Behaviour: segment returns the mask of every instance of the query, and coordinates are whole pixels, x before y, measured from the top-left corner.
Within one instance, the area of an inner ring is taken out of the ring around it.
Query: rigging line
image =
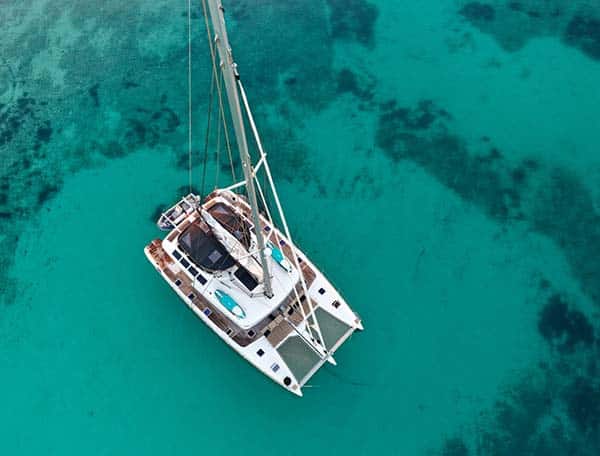
[[[219,78],[217,88],[219,96],[219,109],[223,126],[224,137],[225,139],[228,156],[232,177],[233,182],[237,181],[231,148],[227,125],[222,97],[221,87]],[[222,77],[222,70],[221,75]]]
[[[253,176],[260,196],[263,202],[266,211],[267,219],[274,228],[275,226],[270,211],[269,211],[265,196],[257,176]],[[308,322],[308,319],[303,307],[303,304],[300,298],[300,294],[297,289],[296,285],[294,285],[293,290],[295,299],[299,307],[300,312],[304,320]],[[296,332],[305,340],[307,340],[300,333],[297,325],[286,318]],[[309,342],[310,347],[322,358],[322,354]],[[312,337],[314,337],[309,325],[306,325],[307,333]],[[267,239],[270,243],[270,237],[274,230],[271,230]],[[301,276],[303,273],[301,269],[297,269]],[[275,280],[280,283],[276,276],[273,276]],[[326,348],[323,341],[323,347]],[[323,340],[321,336],[320,340]]]
[[[258,178],[254,175],[254,179],[258,189],[260,198],[261,198],[267,217],[267,219],[272,226],[275,226],[268,207],[267,202]]]
[[[222,123],[218,121],[217,126],[217,132],[215,160],[216,165],[214,186],[213,190],[217,188],[218,188],[219,177],[220,167],[220,147],[221,133]]]
[[[287,223],[270,170],[268,162],[265,158],[263,165],[271,190],[283,228],[289,244],[296,269],[300,272],[300,280],[302,287],[309,309],[309,315],[313,322],[319,340],[324,344],[324,339],[321,332],[320,325],[316,317],[316,309],[313,308],[312,300],[309,295],[308,289],[299,260],[296,247],[293,242]],[[249,122],[259,151],[261,156],[265,156],[261,141],[256,127],[242,83],[238,80],[238,85],[244,106],[247,118]],[[302,304],[300,304],[303,318],[308,321],[307,327],[312,337],[311,326],[304,313]],[[323,345],[326,354],[327,348]],[[297,293],[296,297],[300,303]]]
[[[192,193],[192,117],[192,49],[191,26],[191,0],[188,0],[188,73],[188,170],[189,188],[189,192]]]
[[[207,39],[211,56],[212,70],[215,77],[219,104],[219,108],[220,116],[223,127],[224,136],[232,173],[233,182],[237,182],[231,150],[231,145],[228,132],[223,101],[221,86],[222,69],[220,65],[221,70],[220,74],[217,68],[215,46],[214,42],[211,37],[206,0],[202,0],[202,5],[205,22],[205,26],[207,34]]]
[[[232,177],[232,181],[235,182],[237,181],[231,148],[229,136],[226,126],[224,109],[221,97],[220,98],[220,109],[222,120],[224,127],[224,136],[226,144],[226,147],[228,155]]]
[[[207,123],[205,137],[204,152],[203,165],[201,185],[200,192],[200,196],[203,197],[204,195],[205,182],[207,165],[208,155],[208,150],[210,135],[210,131],[212,115],[213,105],[214,90],[215,80],[212,76],[211,81],[207,113]]]

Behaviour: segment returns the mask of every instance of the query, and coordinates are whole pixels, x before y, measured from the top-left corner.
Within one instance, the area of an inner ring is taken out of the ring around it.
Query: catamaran
[[[260,371],[290,392],[302,397],[302,388],[325,363],[336,364],[334,353],[355,331],[363,329],[361,320],[326,277],[293,242],[267,159],[229,43],[222,4],[219,0],[202,0],[212,65],[211,96],[215,88],[219,99],[220,138],[223,133],[230,153],[231,145],[227,133],[227,117],[232,124],[244,178],[224,188],[216,188],[205,196],[191,192],[162,213],[157,223],[159,228],[169,233],[162,239],[155,239],[145,247],[145,255],[162,277],[193,312],[226,343]],[[255,143],[253,160],[250,154],[246,125],[248,125]],[[191,41],[190,6],[188,2],[188,37]],[[222,83],[227,100],[228,114],[222,101]],[[191,92],[191,65],[189,61],[188,81]],[[191,167],[191,112],[190,108],[190,163]],[[265,179],[257,178],[260,171]],[[191,62],[191,43],[188,58]]]

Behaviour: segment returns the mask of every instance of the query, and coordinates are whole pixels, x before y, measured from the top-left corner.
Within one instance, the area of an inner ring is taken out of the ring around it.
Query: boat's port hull
[[[181,288],[177,286],[165,273],[159,266],[149,251],[148,246],[145,249],[146,256],[163,278],[191,310],[213,331],[226,343],[244,358],[267,376],[287,390],[297,395],[302,396],[301,388],[297,382],[292,381],[289,386],[285,384],[286,377],[293,379],[293,376],[277,352],[270,344],[265,336],[258,338],[253,342],[245,347],[238,344],[224,331],[220,328],[196,305],[183,293]],[[279,365],[276,372],[273,372],[272,367],[275,363]],[[258,352],[262,349],[263,355],[259,357]]]
[[[264,221],[263,229],[277,246],[287,265],[292,265],[295,261],[292,255],[296,254],[301,273],[306,282],[309,300],[298,284],[296,291],[283,300],[277,308],[249,330],[236,326],[236,317],[229,311],[220,310],[208,297],[208,286],[200,287],[179,261],[168,253],[177,237],[174,233],[176,229],[163,240],[155,240],[145,248],[146,256],[163,278],[194,313],[223,340],[249,362],[274,381],[292,393],[301,396],[301,389],[326,361],[336,364],[332,355],[351,335],[356,329],[362,330],[362,323],[333,286],[299,249],[292,246],[277,228]],[[233,205],[242,213],[249,210],[246,201],[231,192],[218,191],[210,195],[204,205],[215,198]],[[322,342],[313,330],[309,332],[307,323],[313,311],[319,322],[323,321],[325,325],[321,330]],[[282,266],[274,263],[274,267]]]

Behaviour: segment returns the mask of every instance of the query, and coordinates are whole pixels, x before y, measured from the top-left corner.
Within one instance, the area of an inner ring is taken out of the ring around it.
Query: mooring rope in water
[[[188,0],[188,168],[189,188],[189,192],[192,193],[192,116],[192,50],[191,27],[191,0]]]

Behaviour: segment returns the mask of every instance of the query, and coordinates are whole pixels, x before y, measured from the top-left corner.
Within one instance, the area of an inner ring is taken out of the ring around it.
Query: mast
[[[273,296],[271,280],[265,253],[265,244],[262,232],[255,187],[253,176],[253,170],[249,154],[238,90],[236,82],[240,78],[234,61],[226,30],[222,4],[220,0],[207,0],[213,29],[215,42],[221,62],[220,65],[222,70],[233,124],[244,174],[245,181],[254,227],[264,279],[264,293],[269,298]]]

